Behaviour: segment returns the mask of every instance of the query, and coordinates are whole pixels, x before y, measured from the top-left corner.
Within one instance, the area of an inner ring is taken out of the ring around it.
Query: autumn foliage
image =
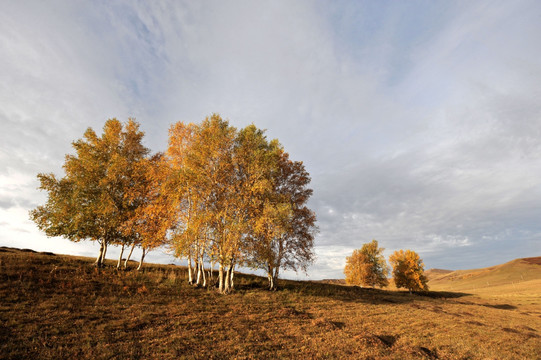
[[[76,154],[66,156],[64,177],[58,180],[54,174],[39,174],[40,188],[48,192],[47,203],[31,211],[31,219],[49,236],[63,236],[73,241],[90,240],[99,242],[101,246],[96,265],[102,265],[108,245],[122,246],[118,267],[125,247],[141,247],[143,251],[140,266],[147,251],[166,244],[178,257],[187,258],[189,265],[189,283],[204,286],[214,282],[212,268],[218,264],[218,289],[227,294],[234,286],[234,272],[236,265],[266,270],[270,289],[275,288],[280,269],[305,270],[314,259],[313,242],[316,230],[314,213],[306,205],[313,191],[307,187],[311,179],[301,162],[293,161],[277,140],[268,140],[263,131],[252,125],[238,131],[218,115],[213,115],[199,124],[176,123],[169,129],[169,145],[166,153],[152,155],[142,144],[143,133],[133,118],[124,124],[115,119],[106,121],[101,138],[89,127],[83,138],[72,143]]]
[[[372,240],[372,242],[364,244],[361,249],[354,250],[352,255],[346,258],[346,265],[344,271],[346,283],[352,285],[376,287],[374,286],[384,287],[388,286],[388,281],[387,277],[389,269],[384,256],[383,255],[384,248],[379,248],[377,240]]]
[[[428,289],[426,276],[424,274],[424,265],[418,254],[416,252],[409,250],[400,250],[395,252],[390,256],[389,260],[393,268],[392,272],[393,274],[393,279],[397,288],[405,288],[411,291],[427,291]]]
[[[124,245],[134,243],[139,240],[124,225],[135,217],[141,200],[130,195],[138,183],[140,164],[150,151],[142,145],[143,132],[139,131],[139,125],[131,118],[125,125],[115,119],[106,121],[101,138],[90,127],[85,133],[83,138],[72,143],[76,154],[67,156],[64,165],[66,176],[58,180],[54,174],[39,174],[40,189],[47,191],[49,196],[45,205],[39,206],[30,212],[31,219],[49,236],[63,236],[73,241],[77,241],[89,239],[100,243],[100,252],[96,261],[97,266],[102,266],[108,245]]]
[[[206,285],[204,264],[218,264],[218,289],[227,294],[234,286],[233,276],[235,267],[241,265],[264,270],[268,273],[269,288],[274,289],[280,268],[305,270],[313,259],[313,242],[315,230],[315,214],[305,206],[312,192],[307,188],[310,178],[302,163],[292,161],[277,140],[267,140],[263,131],[251,125],[239,131],[215,114],[198,125],[177,123],[171,127],[167,153],[172,170],[168,188],[175,189],[171,204],[176,222],[172,228],[171,245],[177,256],[187,258],[190,265],[189,280],[197,285]]]

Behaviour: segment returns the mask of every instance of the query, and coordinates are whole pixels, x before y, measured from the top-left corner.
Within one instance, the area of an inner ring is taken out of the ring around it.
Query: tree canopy
[[[49,192],[46,204],[38,207],[30,212],[31,219],[49,236],[62,236],[74,241],[89,239],[100,242],[100,253],[96,262],[101,267],[108,244],[122,244],[132,241],[130,234],[123,231],[123,224],[133,216],[138,206],[138,199],[128,196],[133,186],[137,184],[139,164],[148,154],[149,150],[142,145],[143,132],[139,131],[139,124],[132,119],[124,124],[114,118],[105,123],[101,138],[89,127],[82,138],[72,143],[75,150],[75,155],[67,155],[63,167],[66,175],[58,180],[54,174],[38,174],[41,189]]]
[[[397,288],[405,288],[411,291],[428,291],[427,279],[424,273],[424,265],[418,254],[414,251],[408,250],[400,250],[395,252],[391,255],[389,260],[393,268],[392,272],[393,274],[393,279]]]
[[[389,268],[383,254],[384,248],[379,248],[377,240],[373,240],[369,243],[363,244],[362,249],[354,250],[352,255],[346,258],[346,265],[344,271],[346,283],[352,285],[376,287],[374,286],[384,287],[388,286],[389,282],[387,276],[389,272]]]

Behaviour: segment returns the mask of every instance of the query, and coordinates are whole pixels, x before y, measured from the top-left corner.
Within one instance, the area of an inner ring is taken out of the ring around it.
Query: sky
[[[99,246],[91,242],[74,243],[62,238],[48,238],[29,220],[28,211],[45,202],[46,194],[38,190],[37,174],[43,172],[63,176],[64,155],[74,153],[71,142],[82,137],[88,126],[100,133],[107,118],[136,118],[145,134],[144,142],[153,152],[166,150],[168,129],[175,121],[198,122],[216,112],[238,129],[252,123],[280,141],[293,160],[303,161],[312,178],[313,195],[309,205],[316,213],[320,230],[315,241],[316,260],[306,273],[285,272],[285,277],[301,279],[343,278],[345,257],[375,238],[388,256],[397,249],[413,249],[423,258],[426,268],[467,269],[491,266],[522,257],[541,256],[541,2],[537,1],[185,1],[0,1],[0,245],[66,254],[97,256]],[[179,263],[165,249],[149,253],[148,262]],[[118,249],[109,248],[108,257],[117,257]]]

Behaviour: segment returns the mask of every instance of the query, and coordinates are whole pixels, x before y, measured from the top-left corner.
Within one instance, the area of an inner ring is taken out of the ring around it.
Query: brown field
[[[99,271],[92,266],[92,259],[0,248],[0,359],[105,359],[174,359],[287,358],[312,359],[541,359],[541,276],[536,279],[532,275],[541,265],[530,262],[521,262],[482,279],[464,272],[462,281],[452,276],[446,279],[434,278],[430,284],[433,289],[447,290],[421,294],[360,288],[314,282],[281,281],[281,290],[274,292],[265,291],[265,279],[240,274],[235,277],[237,290],[232,294],[224,296],[211,289],[194,288],[186,283],[186,269],[170,265],[147,265],[144,271],[116,271],[112,265]],[[523,281],[515,281],[513,266],[519,266]],[[480,287],[482,281],[492,285]]]

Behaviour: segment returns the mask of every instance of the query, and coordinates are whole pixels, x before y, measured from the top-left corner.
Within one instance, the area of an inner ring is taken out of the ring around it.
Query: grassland
[[[112,261],[107,268],[98,271],[92,265],[92,259],[0,248],[0,357],[6,359],[38,358],[43,359],[179,359],[282,358],[321,359],[539,359],[541,355],[541,307],[534,298],[481,296],[467,291],[437,292],[422,294],[351,287],[324,283],[280,281],[281,290],[273,292],[265,290],[265,279],[241,274],[236,276],[236,291],[226,297],[211,289],[195,288],[187,284],[185,269],[170,265],[148,265],[144,271],[116,271]]]
[[[467,270],[462,270],[450,272],[433,272],[430,281],[430,288],[437,291],[457,291],[470,293],[482,298],[487,299],[508,302],[523,309],[530,309],[535,310],[541,308],[541,257],[517,259],[504,264],[481,269]]]

